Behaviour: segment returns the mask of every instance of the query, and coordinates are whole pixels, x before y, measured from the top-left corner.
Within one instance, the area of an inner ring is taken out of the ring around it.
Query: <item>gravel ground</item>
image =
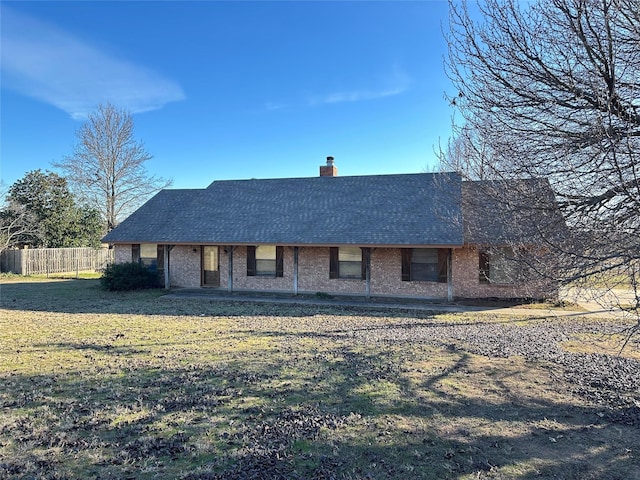
[[[568,385],[570,392],[583,398],[587,404],[596,406],[603,421],[613,424],[640,427],[640,361],[617,355],[571,353],[562,348],[562,343],[586,338],[608,339],[608,335],[620,333],[633,326],[621,320],[563,318],[523,321],[522,317],[515,321],[488,316],[478,321],[469,321],[463,316],[442,320],[425,313],[418,315],[414,312],[368,311],[346,308],[340,312],[310,314],[309,309],[299,307],[279,307],[272,315],[237,317],[239,330],[282,332],[282,346],[306,336],[322,336],[349,345],[422,344],[494,358],[517,356],[533,362],[539,362],[560,385]],[[320,428],[331,429],[351,423],[352,418],[328,414],[307,407],[298,411],[286,411],[276,420],[260,423],[235,434],[250,449],[234,462],[233,468],[220,475],[196,474],[188,476],[184,480],[246,479],[271,478],[297,478],[291,462],[281,461],[294,438],[315,439]],[[312,478],[338,478],[335,474],[343,469],[338,457],[323,457]],[[581,473],[570,473],[571,469],[585,468],[568,460],[566,476],[559,477],[554,469],[540,478],[583,478]],[[375,370],[364,374],[391,378],[399,373],[390,366],[390,371]],[[512,478],[488,473],[478,466],[477,478]],[[639,344],[637,336],[625,347],[637,353]],[[389,470],[389,477],[398,478],[399,472]],[[349,357],[349,350],[345,348],[344,357]],[[587,478],[623,478],[619,477],[596,477]]]
[[[376,342],[420,342],[495,358],[522,357],[527,360],[548,362],[548,368],[552,378],[563,379],[571,385],[571,391],[603,409],[603,415],[610,421],[640,426],[640,361],[619,355],[567,352],[560,344],[572,340],[581,340],[585,334],[601,338],[627,331],[634,325],[622,320],[585,318],[578,317],[571,319],[566,318],[522,321],[500,321],[487,315],[487,321],[471,322],[440,321],[426,315],[422,318],[396,316],[397,312],[385,322],[372,322],[371,317],[347,310],[350,316],[317,315],[306,319],[294,318],[285,328],[338,337],[347,337],[365,344]],[[640,342],[637,333],[625,348],[629,351],[638,351]],[[255,316],[246,320],[246,328],[255,329],[257,324]],[[385,317],[385,312],[371,312],[374,317]],[[278,318],[279,322],[287,322],[286,318]],[[266,325],[262,328],[273,328]]]

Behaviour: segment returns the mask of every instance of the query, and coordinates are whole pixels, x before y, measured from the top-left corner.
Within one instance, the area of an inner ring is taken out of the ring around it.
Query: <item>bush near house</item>
[[[157,275],[142,264],[131,262],[130,263],[114,264],[108,265],[104,270],[103,276],[100,279],[101,286],[106,290],[115,291],[123,291],[134,290],[158,287],[158,282]]]

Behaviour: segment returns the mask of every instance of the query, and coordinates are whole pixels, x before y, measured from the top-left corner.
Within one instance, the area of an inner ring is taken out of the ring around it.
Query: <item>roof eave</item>
[[[154,240],[145,240],[141,241],[135,240],[128,240],[126,241],[118,241],[104,242],[113,245],[124,245],[150,243],[160,244],[175,245],[204,246],[225,246],[229,245],[234,246],[245,246],[274,245],[292,247],[308,247],[325,248],[330,247],[353,246],[372,248],[461,248],[466,245],[463,243],[450,243],[446,244],[440,243],[423,243],[401,244],[363,243],[311,243],[289,242],[226,242],[178,241]]]

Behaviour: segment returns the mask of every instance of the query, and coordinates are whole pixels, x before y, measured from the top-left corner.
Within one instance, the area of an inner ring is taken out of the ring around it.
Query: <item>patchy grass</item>
[[[46,275],[38,275],[34,277],[43,278],[41,277],[52,279],[97,279],[102,276],[102,272],[98,271],[82,271],[80,272],[66,272],[51,274],[47,277]]]
[[[459,479],[639,479],[638,426],[607,419],[601,405],[591,405],[556,373],[557,365],[520,357],[496,358],[472,354],[452,339],[408,341],[379,334],[392,327],[410,334],[412,328],[483,322],[489,328],[506,318],[364,310],[222,302],[203,299],[161,300],[162,290],[117,293],[101,291],[96,280],[47,281],[0,285],[0,478],[137,478],[206,479],[222,478]],[[583,353],[602,353],[603,344],[576,337],[564,344]]]
[[[491,299],[468,299],[466,300],[457,300],[455,303],[468,306],[480,306],[504,308],[511,308],[533,310],[544,310],[582,312],[588,311],[577,303],[566,300],[549,300],[545,301],[525,300]]]
[[[19,275],[12,273],[0,273],[0,284],[5,283],[44,282],[54,280],[77,279],[97,279],[102,276],[102,272],[86,271],[77,272],[66,272],[46,274],[30,275],[29,276]]]
[[[23,276],[15,274],[16,273],[10,272],[0,272],[0,281],[2,281],[2,283],[7,282],[12,280],[17,281],[27,278]]]
[[[576,334],[572,340],[562,342],[562,346],[566,351],[580,353],[592,353],[615,356],[620,355],[640,361],[640,338],[636,335],[629,338],[628,334],[620,333],[613,333],[609,334],[599,333],[584,333],[582,334]],[[621,348],[625,345],[624,349]]]
[[[581,306],[577,303],[565,300],[559,300],[555,301],[537,302],[525,303],[515,306],[515,308],[531,309],[536,310],[559,310],[581,312],[585,312],[588,310]]]

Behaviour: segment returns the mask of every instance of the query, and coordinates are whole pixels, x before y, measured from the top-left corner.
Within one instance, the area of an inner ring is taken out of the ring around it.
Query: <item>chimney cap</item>
[[[338,175],[338,170],[334,163],[334,156],[326,156],[326,165],[320,165],[320,176],[325,176],[334,177]]]

